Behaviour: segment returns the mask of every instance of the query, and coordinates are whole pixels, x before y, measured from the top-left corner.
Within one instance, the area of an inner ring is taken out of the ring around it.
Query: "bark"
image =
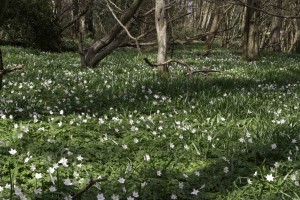
[[[123,27],[118,23],[115,23],[115,24],[112,28],[107,34],[107,35],[93,43],[88,49],[84,49],[82,45],[81,44],[79,49],[81,56],[81,63],[83,66],[90,67],[96,67],[96,65],[114,50],[120,46],[126,35],[126,31],[123,31]],[[139,8],[143,2],[145,0],[134,0],[130,7],[128,9],[123,15],[120,19],[120,21],[123,25],[127,25],[127,28],[129,28],[131,24],[129,23],[132,18]]]
[[[260,58],[259,49],[259,32],[258,27],[259,15],[259,11],[256,9],[251,8],[255,7],[259,8],[260,4],[260,0],[247,0],[247,4],[251,6],[246,8],[245,22],[244,29],[244,59],[248,61],[254,61],[259,59]]]
[[[155,21],[157,36],[158,49],[157,58],[157,64],[161,64],[165,62],[166,61],[167,49],[167,29],[166,10],[166,5],[165,0],[156,0],[155,13]],[[167,65],[160,65],[156,68],[161,72],[167,72],[168,70]]]
[[[3,71],[4,69],[2,57],[2,51],[0,48],[0,71]],[[3,85],[3,75],[0,75],[0,91],[2,89]]]
[[[273,20],[272,25],[270,39],[271,47],[272,51],[275,51],[280,52],[281,50],[281,44],[280,40],[281,38],[280,33],[282,25],[282,18],[275,17]],[[282,0],[276,0],[276,5],[277,9],[276,13],[279,15],[281,15],[280,10],[280,8],[282,4]]]
[[[216,35],[217,30],[218,31],[220,19],[221,19],[221,12],[220,5],[215,4],[215,10],[213,19],[209,33],[209,34],[206,39],[206,47],[208,50],[211,49],[213,42],[214,39]]]
[[[80,23],[80,17],[82,16],[78,17],[79,15],[79,0],[72,0],[73,2],[72,19],[73,23],[70,24],[73,25],[73,37],[77,38],[79,37]],[[66,28],[65,26],[64,29]]]

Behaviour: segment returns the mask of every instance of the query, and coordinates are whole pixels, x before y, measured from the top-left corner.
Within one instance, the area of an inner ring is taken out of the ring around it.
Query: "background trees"
[[[64,50],[66,43],[72,45],[79,44],[79,49],[82,66],[95,67],[103,59],[113,51],[121,46],[139,46],[154,45],[158,44],[159,52],[165,47],[165,53],[159,53],[157,62],[161,63],[168,57],[172,57],[172,51],[167,55],[167,48],[173,48],[175,44],[184,44],[190,42],[204,40],[208,49],[212,49],[215,37],[223,47],[235,48],[243,51],[243,58],[250,61],[259,59],[259,51],[264,50],[295,52],[299,51],[299,17],[300,3],[296,0],[289,1],[285,0],[268,1],[252,0],[216,1],[198,0],[133,0],[129,1],[109,0],[52,0],[41,1],[31,0],[22,0],[18,1],[1,1],[1,8],[7,8],[1,16],[2,22],[0,34],[2,41],[12,41],[46,50]],[[165,37],[157,36],[165,32]]]

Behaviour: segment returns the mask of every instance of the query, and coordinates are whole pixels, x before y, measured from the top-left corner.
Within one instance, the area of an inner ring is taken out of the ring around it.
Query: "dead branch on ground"
[[[107,178],[99,178],[95,180],[94,181],[92,177],[91,176],[89,183],[81,190],[72,197],[72,199],[76,199],[81,197],[80,196],[86,192],[95,184],[99,182],[102,182],[107,180]]]
[[[164,65],[169,65],[171,63],[175,63],[181,65],[185,67],[187,67],[187,72],[186,76],[191,76],[195,74],[199,73],[203,75],[207,75],[211,73],[221,73],[221,71],[220,70],[208,69],[194,70],[188,66],[188,64],[182,61],[175,60],[171,59],[165,62],[160,64],[157,64],[151,63],[151,61],[147,58],[142,59],[151,67],[156,67]]]
[[[12,67],[0,70],[0,76],[2,76],[11,72],[18,70],[22,70],[24,67],[24,65],[23,64],[19,64],[19,65]]]

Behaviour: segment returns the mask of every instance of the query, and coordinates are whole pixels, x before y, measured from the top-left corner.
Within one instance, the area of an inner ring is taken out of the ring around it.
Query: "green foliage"
[[[201,49],[190,46],[176,52],[176,57],[186,60],[195,70],[210,66],[223,72],[209,76],[196,75],[188,78],[181,67],[172,66],[170,77],[159,77],[130,49],[122,49],[105,59],[99,69],[88,69],[80,67],[78,55],[69,53],[59,54],[41,52],[36,50],[4,47],[4,60],[6,64],[25,63],[25,71],[12,73],[4,79],[4,87],[0,95],[0,178],[0,197],[7,198],[24,195],[32,199],[62,199],[78,192],[87,185],[91,176],[95,179],[100,176],[107,178],[89,189],[81,198],[86,199],[101,199],[102,195],[106,198],[133,199],[294,199],[299,199],[299,158],[298,149],[300,124],[299,123],[300,68],[298,55],[276,54],[264,54],[262,61],[250,63],[241,61],[239,55],[230,51],[219,49],[209,57],[202,58],[197,55]]]
[[[5,9],[3,16],[4,22],[1,28],[4,34],[7,39],[12,40],[23,42],[33,47],[38,48],[44,50],[58,50],[62,42],[61,37],[61,31],[59,23],[53,14],[51,5],[51,1],[29,0],[21,0],[19,1],[8,1],[7,9]]]

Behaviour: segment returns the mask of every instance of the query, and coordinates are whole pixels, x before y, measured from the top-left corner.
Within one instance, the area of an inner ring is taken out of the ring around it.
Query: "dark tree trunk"
[[[126,33],[123,29],[123,28],[120,24],[116,22],[116,23],[112,28],[107,35],[100,39],[94,42],[89,48],[85,49],[84,50],[83,45],[80,45],[79,49],[81,56],[81,62],[82,66],[89,67],[96,67],[96,65],[108,55],[111,53],[122,44],[126,37]],[[143,2],[143,0],[134,0],[132,4],[131,5],[120,19],[121,24],[128,26],[127,27],[128,30],[132,24],[130,21],[139,8]]]
[[[254,61],[259,59],[260,58],[259,49],[259,30],[258,26],[259,20],[259,16],[260,14],[258,10],[251,8],[254,7],[259,8],[260,6],[260,0],[247,0],[247,5],[251,6],[246,8],[245,22],[244,29],[244,59],[248,61]]]
[[[72,31],[73,35],[73,37],[77,38],[79,37],[80,25],[80,19],[76,19],[73,25]],[[72,18],[73,21],[79,14],[79,0],[72,0],[73,4],[72,16],[73,20]]]
[[[0,48],[0,71],[3,71],[4,69],[2,55],[2,51]],[[0,75],[0,91],[2,89],[3,85],[3,77],[4,76]]]
[[[280,33],[282,24],[282,18],[279,18],[277,17],[273,19],[270,38],[271,47],[272,51],[275,51],[280,52],[281,50],[281,43],[280,41],[281,37]],[[276,0],[277,11],[276,13],[280,15],[280,9],[282,4],[282,0]]]

